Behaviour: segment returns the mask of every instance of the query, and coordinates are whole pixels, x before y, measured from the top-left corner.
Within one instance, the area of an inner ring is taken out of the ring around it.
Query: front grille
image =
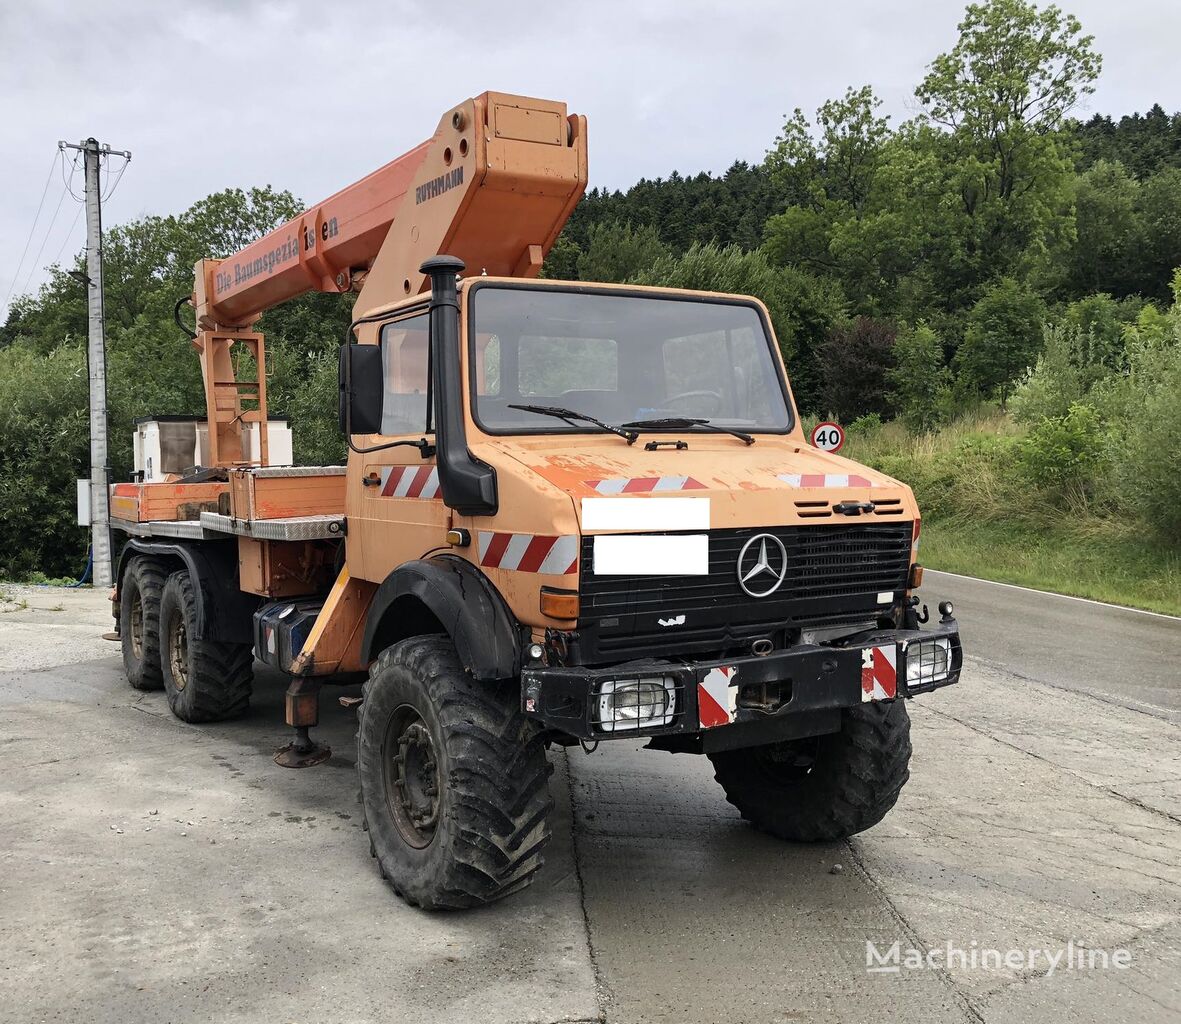
[[[878,601],[879,593],[905,590],[909,568],[912,532],[911,522],[870,523],[716,530],[709,534],[709,574],[705,576],[595,576],[594,571],[594,539],[587,535],[582,540],[579,632],[585,661],[706,651],[719,652],[748,645],[752,638],[777,635],[790,628],[869,623],[889,608]],[[783,542],[787,555],[787,571],[781,587],[765,598],[752,598],[739,587],[737,564],[742,547],[757,534],[771,534]],[[659,620],[674,620],[684,615],[684,624],[661,626]]]

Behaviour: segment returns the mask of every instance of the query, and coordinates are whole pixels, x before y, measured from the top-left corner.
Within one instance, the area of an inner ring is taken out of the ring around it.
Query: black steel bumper
[[[554,731],[582,740],[651,738],[650,745],[666,749],[705,752],[831,732],[840,728],[840,710],[874,699],[906,698],[958,682],[963,661],[957,622],[951,619],[922,630],[877,630],[856,635],[833,645],[801,645],[767,655],[704,661],[679,659],[635,661],[607,668],[528,666],[522,670],[522,711]],[[599,694],[604,682],[662,678],[674,695],[672,714],[666,723],[642,728],[610,728],[601,720]],[[907,684],[908,665],[920,642],[945,637],[950,646],[949,669],[944,678]]]

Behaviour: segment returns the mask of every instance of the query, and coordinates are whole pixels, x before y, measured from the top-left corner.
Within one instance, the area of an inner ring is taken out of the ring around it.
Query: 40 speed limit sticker
[[[811,432],[810,443],[818,449],[829,452],[839,451],[845,442],[845,434],[843,430],[838,424],[831,422],[821,422],[816,425]]]

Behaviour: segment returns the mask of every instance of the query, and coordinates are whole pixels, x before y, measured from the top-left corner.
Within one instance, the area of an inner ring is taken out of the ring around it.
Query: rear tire
[[[163,590],[160,611],[161,652],[160,659],[164,688],[172,711],[181,720],[192,723],[210,722],[235,717],[248,710],[252,688],[253,668],[253,651],[251,645],[220,642],[208,639],[195,640],[197,600],[192,581],[188,571],[179,571],[169,576]]]
[[[742,817],[760,829],[785,840],[800,842],[838,841],[877,825],[894,805],[908,777],[911,752],[909,715],[903,699],[867,703],[844,711],[842,729],[836,734],[711,754],[715,777]]]
[[[119,628],[125,672],[131,687],[143,691],[153,691],[163,688],[160,649],[160,612],[162,595],[168,573],[162,562],[144,556],[136,556],[129,562],[120,587],[120,609]]]
[[[489,903],[528,885],[543,862],[542,851],[550,837],[548,816],[552,806],[547,783],[553,767],[547,762],[541,731],[518,711],[516,695],[476,681],[464,671],[449,638],[430,636],[408,639],[384,651],[371,668],[360,711],[357,739],[357,762],[366,826],[382,878],[409,904],[429,909],[460,909]]]

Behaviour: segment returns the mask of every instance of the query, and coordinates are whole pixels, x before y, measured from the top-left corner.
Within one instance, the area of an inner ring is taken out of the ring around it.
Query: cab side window
[[[381,433],[387,436],[423,433],[427,428],[426,419],[428,380],[428,366],[429,316],[425,312],[382,327],[380,338],[384,386]]]

